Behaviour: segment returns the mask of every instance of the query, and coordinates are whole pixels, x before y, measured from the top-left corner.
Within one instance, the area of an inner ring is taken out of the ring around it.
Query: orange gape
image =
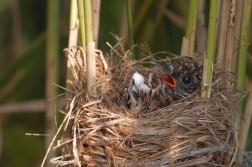
[[[177,86],[176,81],[169,73],[166,73],[167,77],[168,78],[160,77],[159,77],[163,82],[167,84],[173,88],[175,88]]]
[[[201,84],[202,67],[197,63],[190,57],[184,57],[177,59],[173,59],[168,63],[155,61],[151,63],[161,68],[165,73],[167,77],[158,76],[154,73],[145,74],[141,74],[137,72],[134,73],[130,82],[129,83],[128,88],[125,89],[123,99],[123,104],[126,109],[135,108],[138,110],[152,111],[168,106],[177,100],[184,98],[200,88]]]

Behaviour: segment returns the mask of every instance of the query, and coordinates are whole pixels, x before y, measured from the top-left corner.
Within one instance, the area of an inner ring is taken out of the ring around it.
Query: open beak
[[[150,63],[153,64],[159,67],[164,70],[166,74],[166,78],[161,76],[158,77],[163,81],[163,82],[172,87],[175,88],[177,85],[175,78],[168,72],[171,71],[171,64],[162,62],[153,61],[153,62]]]

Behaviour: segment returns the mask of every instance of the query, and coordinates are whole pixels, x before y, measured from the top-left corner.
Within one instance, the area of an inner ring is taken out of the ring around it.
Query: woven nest
[[[61,160],[56,162],[62,165],[71,164],[74,166],[104,166],[108,167],[149,166],[170,166],[174,167],[193,166],[232,166],[234,161],[237,148],[237,111],[236,107],[237,99],[237,93],[231,90],[224,89],[220,81],[229,75],[220,71],[215,68],[214,75],[214,81],[212,87],[212,97],[208,99],[202,98],[199,91],[192,94],[192,95],[165,108],[150,112],[141,112],[137,113],[124,109],[121,102],[123,89],[127,86],[134,72],[137,71],[143,73],[157,70],[153,68],[146,68],[141,65],[154,59],[153,54],[149,51],[148,47],[142,47],[144,53],[150,55],[139,61],[130,61],[131,51],[124,51],[119,42],[115,47],[111,47],[111,53],[104,58],[101,52],[97,54],[96,58],[97,76],[97,96],[87,94],[86,87],[87,74],[84,65],[83,52],[81,48],[73,48],[66,50],[66,54],[72,65],[73,78],[72,89],[68,91],[70,102],[67,118],[65,122],[66,130],[60,142],[62,153]]]

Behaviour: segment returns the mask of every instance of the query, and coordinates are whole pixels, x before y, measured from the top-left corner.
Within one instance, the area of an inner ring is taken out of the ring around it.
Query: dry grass
[[[73,48],[65,52],[71,63],[74,78],[71,91],[67,92],[71,98],[71,103],[68,109],[65,121],[63,122],[65,129],[62,138],[54,148],[60,148],[62,151],[62,156],[51,160],[51,162],[61,164],[71,164],[74,166],[146,166],[206,166],[232,166],[237,149],[237,108],[236,106],[238,93],[232,91],[225,91],[225,88],[220,85],[219,80],[226,76],[225,73],[215,70],[214,81],[212,88],[212,97],[208,99],[200,97],[200,92],[196,92],[190,96],[167,107],[153,112],[141,112],[137,113],[124,109],[121,102],[123,90],[128,84],[133,72],[138,71],[144,73],[154,69],[146,68],[140,65],[154,58],[153,54],[149,51],[148,47],[143,47],[143,52],[149,55],[145,59],[138,61],[131,61],[131,51],[124,51],[119,42],[116,46],[111,48],[110,54],[106,57],[106,61],[102,60],[101,52],[96,56],[97,70],[97,95],[90,98],[86,90],[86,72],[81,48]]]

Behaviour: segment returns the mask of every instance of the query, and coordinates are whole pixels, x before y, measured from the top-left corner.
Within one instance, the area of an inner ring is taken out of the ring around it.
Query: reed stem
[[[52,141],[54,135],[55,135],[56,130],[55,123],[55,119],[54,121],[56,111],[55,106],[57,106],[57,97],[52,100],[47,100],[53,98],[51,97],[56,97],[58,93],[58,89],[57,87],[52,85],[54,82],[54,84],[58,84],[58,76],[59,48],[59,4],[60,4],[59,0],[48,0],[47,3],[48,7],[47,8],[47,29],[46,62],[46,98],[47,102],[46,113],[46,121],[45,119],[46,125],[46,133],[48,136],[45,141],[46,143],[46,149],[47,149]],[[51,166],[49,159],[53,158],[56,154],[54,152],[50,152],[47,157],[46,166]]]
[[[77,1],[75,0],[71,0],[70,11],[69,29],[68,47],[69,49],[73,46],[77,46],[78,34],[78,14]],[[67,66],[66,83],[66,88],[69,89],[71,88],[72,84],[72,80],[73,76],[72,74],[71,65],[69,59],[67,59]],[[66,91],[65,98],[68,99],[69,94]],[[66,101],[66,105],[67,107],[70,103],[67,99]]]
[[[199,2],[199,0],[190,0],[189,11],[188,18],[187,22],[186,33],[185,35],[186,39],[190,39],[192,34],[192,32],[195,26],[195,23],[197,19],[197,10]]]
[[[91,0],[84,0],[84,5],[85,25],[86,39],[86,43],[92,42],[94,41],[93,30],[92,15],[92,7]]]
[[[86,38],[87,48],[86,52],[87,64],[87,89],[90,94],[96,95],[96,87],[95,89],[96,83],[96,71],[95,52],[95,45],[93,32],[92,13],[92,7],[91,0],[84,0],[85,16],[85,22]]]
[[[84,5],[83,0],[77,0],[78,12],[79,19],[80,25],[80,31],[81,45],[83,48],[85,52],[86,50],[86,41],[85,28],[84,13]]]
[[[236,88],[241,91],[244,91],[245,87],[246,64],[246,60],[248,52],[248,45],[247,45],[249,37],[250,22],[251,14],[251,10],[252,0],[244,0],[242,18],[241,24],[240,41],[240,45],[238,57],[237,76],[238,84],[237,82]],[[245,113],[244,114],[246,120],[242,120],[242,122],[241,127],[245,129],[241,129],[240,140],[240,148],[239,161],[242,161],[243,157],[243,152],[245,149],[247,141],[248,129],[243,127],[250,127],[251,117],[250,109],[246,109]],[[239,103],[238,106],[240,111],[243,112],[244,110],[244,99],[242,99],[241,100],[242,96],[239,97],[241,99]],[[251,100],[251,93],[248,98],[249,99]],[[249,103],[249,102],[250,101],[246,102]]]
[[[101,0],[92,0],[92,10],[93,26],[94,39],[95,43],[95,48],[98,48],[99,31],[100,19],[100,10]]]
[[[131,47],[135,46],[134,45],[134,38],[133,34],[132,21],[131,11],[130,0],[126,0],[127,13],[128,27],[128,38],[129,36],[128,40],[129,48],[131,48],[132,48],[132,57],[133,61],[135,58],[135,52],[134,48]]]
[[[189,12],[187,21],[187,25],[186,30],[185,37],[183,37],[183,40],[181,50],[181,56],[193,56],[194,52],[195,40],[196,24],[197,16],[197,9],[199,4],[199,0],[190,0]]]
[[[215,42],[216,32],[217,14],[218,4],[218,0],[211,0],[210,2],[210,6],[209,23],[208,28],[207,45],[206,55],[207,59],[207,65],[206,82],[206,86],[205,97],[210,97],[211,95],[211,89],[210,85],[212,81],[213,60],[215,53]]]
[[[240,45],[238,58],[237,77],[238,82],[236,86],[238,90],[243,91],[244,91],[245,80],[246,68],[246,62],[248,47],[247,42],[248,44],[249,35],[251,11],[251,0],[246,0],[244,1],[242,23],[240,38]],[[241,100],[238,106],[239,106],[240,111],[243,111],[244,102],[245,101]]]
[[[75,29],[76,27],[76,22],[78,18],[78,12],[77,1],[75,0],[71,0],[70,9],[70,16],[69,29],[72,30],[70,29]]]

